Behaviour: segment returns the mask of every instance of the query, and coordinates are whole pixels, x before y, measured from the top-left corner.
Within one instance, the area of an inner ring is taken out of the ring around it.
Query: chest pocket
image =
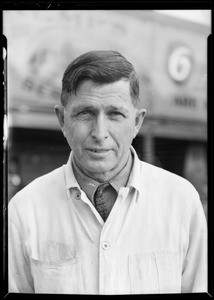
[[[34,283],[35,293],[55,293],[66,294],[64,293],[73,294],[78,293],[78,269],[79,265],[78,260],[78,256],[64,261],[42,261],[31,258],[30,260],[31,266],[31,271],[34,279]]]
[[[134,255],[130,255],[128,264],[129,266],[129,272],[131,289],[131,293],[138,294],[145,294],[168,293],[181,293],[181,272],[179,267],[178,254],[174,252],[168,251],[159,251],[161,252],[141,253]]]

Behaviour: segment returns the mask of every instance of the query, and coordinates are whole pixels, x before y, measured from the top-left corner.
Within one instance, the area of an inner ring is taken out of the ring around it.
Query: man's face
[[[111,84],[101,85],[96,84],[89,80],[87,80],[80,85],[75,96],[74,94],[71,100],[64,109],[56,108],[56,112],[64,134],[73,152],[76,162],[83,172],[93,178],[99,181],[105,181],[110,179],[118,173],[123,167],[127,161],[132,141],[138,132],[140,128],[145,114],[145,110],[139,110],[134,107],[130,94],[130,89],[129,82],[121,80]]]

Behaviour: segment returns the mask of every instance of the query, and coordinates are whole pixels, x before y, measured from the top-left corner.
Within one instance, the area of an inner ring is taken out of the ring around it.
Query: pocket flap
[[[46,268],[55,268],[67,266],[71,264],[73,264],[77,263],[78,259],[78,257],[73,257],[71,258],[66,260],[60,261],[44,261],[32,258],[30,258],[31,263],[39,267]]]

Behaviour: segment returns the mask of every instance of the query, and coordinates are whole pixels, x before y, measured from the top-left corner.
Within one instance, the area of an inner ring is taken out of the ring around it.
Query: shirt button
[[[110,248],[110,244],[109,243],[105,241],[106,242],[103,242],[101,246],[103,250],[108,250]]]
[[[81,193],[77,192],[75,197],[76,197],[77,200],[79,200],[81,195],[79,194]]]

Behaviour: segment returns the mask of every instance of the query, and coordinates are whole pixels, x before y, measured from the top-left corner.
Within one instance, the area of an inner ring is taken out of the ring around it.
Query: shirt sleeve
[[[182,277],[182,293],[186,293],[207,292],[207,231],[207,225],[205,215],[198,195],[197,200],[199,204],[192,215],[190,223],[189,236],[189,244],[185,260],[183,272]]]
[[[24,252],[24,247],[23,240],[20,233],[12,218],[12,208],[9,204],[8,223],[8,272],[9,292],[16,293],[34,293],[33,283],[33,279],[31,274],[30,265],[28,260]]]

